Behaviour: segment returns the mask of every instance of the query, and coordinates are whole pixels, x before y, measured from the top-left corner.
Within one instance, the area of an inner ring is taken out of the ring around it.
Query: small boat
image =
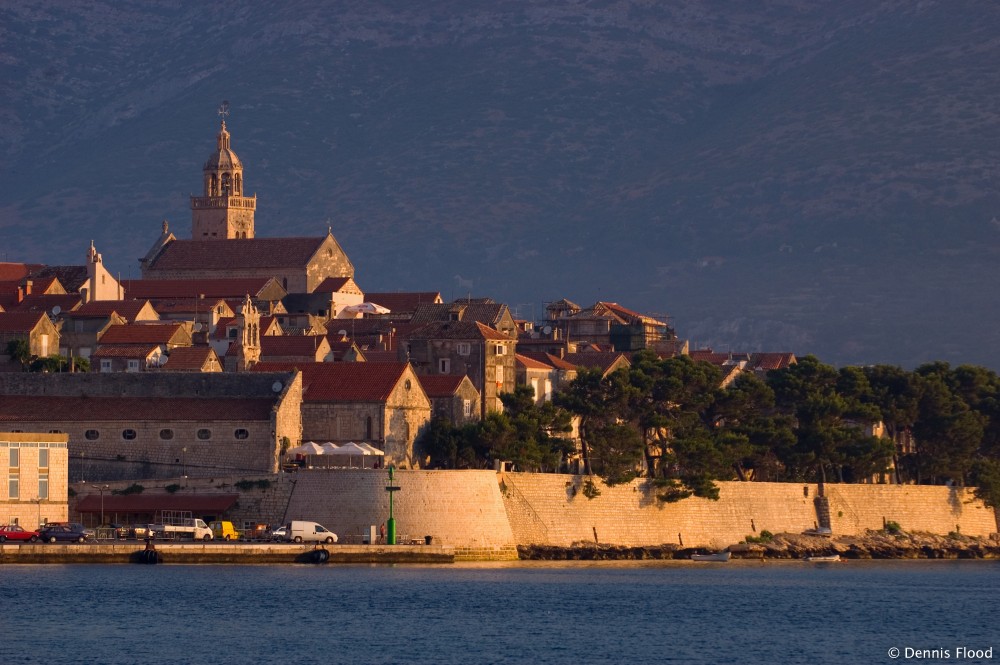
[[[825,555],[807,556],[802,560],[809,562],[841,562],[840,554],[834,554],[832,555]]]
[[[726,562],[730,560],[731,554],[729,551],[724,551],[720,552],[707,554],[692,554],[690,558],[692,561],[709,562]]]

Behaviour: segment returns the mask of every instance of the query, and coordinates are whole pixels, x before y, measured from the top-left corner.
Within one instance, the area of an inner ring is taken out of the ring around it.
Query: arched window
[[[221,196],[229,196],[231,192],[232,188],[231,177],[229,173],[222,173],[221,190]]]

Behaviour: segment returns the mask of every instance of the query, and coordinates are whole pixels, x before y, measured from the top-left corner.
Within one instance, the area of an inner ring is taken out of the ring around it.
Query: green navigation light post
[[[386,541],[388,545],[396,545],[396,526],[393,514],[393,493],[402,489],[398,486],[393,485],[394,471],[394,465],[388,466],[389,481],[389,485],[384,488],[389,494],[389,517],[387,523],[387,528]]]

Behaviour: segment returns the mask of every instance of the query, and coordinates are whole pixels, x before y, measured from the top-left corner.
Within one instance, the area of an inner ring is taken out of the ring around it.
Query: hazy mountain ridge
[[[917,362],[932,358],[998,364],[995,303],[984,302],[977,290],[997,277],[996,151],[986,140],[997,121],[997,10],[984,3],[854,2],[827,8],[803,2],[731,3],[506,3],[490,11],[444,2],[420,11],[405,3],[284,4],[266,12],[252,4],[204,7],[177,2],[105,4],[65,2],[0,9],[0,65],[9,71],[0,107],[3,182],[0,198],[0,254],[11,260],[78,261],[90,234],[113,267],[132,275],[165,216],[182,236],[190,232],[187,195],[199,189],[201,164],[214,143],[214,108],[224,97],[232,102],[233,146],[246,165],[246,187],[259,195],[257,223],[260,235],[313,235],[332,225],[367,290],[439,288],[446,296],[466,293],[460,282],[512,303],[567,297],[582,303],[605,297],[637,309],[671,313],[681,334],[714,346],[814,352],[830,362]]]

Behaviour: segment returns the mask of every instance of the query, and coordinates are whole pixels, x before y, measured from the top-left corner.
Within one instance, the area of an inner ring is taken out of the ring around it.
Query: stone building
[[[236,154],[231,148],[231,138],[223,119],[217,139],[216,150],[211,153],[203,169],[203,197],[191,196],[192,222],[192,238],[201,240],[254,239],[254,213],[256,206],[256,196],[244,196],[243,166]]]
[[[60,433],[36,433],[0,431],[0,524],[18,524],[29,530],[34,530],[40,525],[48,522],[68,520],[68,435]]]
[[[44,357],[58,352],[60,344],[60,332],[45,313],[2,312],[0,316],[0,354],[7,354],[9,342],[17,340],[27,341],[30,355]]]
[[[476,321],[445,320],[426,324],[409,332],[398,350],[402,359],[408,359],[420,376],[439,375],[468,376],[474,386],[480,393],[480,410],[482,414],[504,411],[499,396],[501,392],[513,392],[516,382],[515,356],[516,338]]]
[[[203,345],[188,347],[178,347],[169,352],[166,363],[160,367],[161,371],[174,372],[223,372],[222,362],[211,346]]]
[[[453,425],[459,427],[481,419],[481,402],[479,393],[467,376],[445,375],[422,375],[419,380],[432,404],[432,417],[446,419]]]
[[[61,332],[60,351],[61,355],[71,355],[89,359],[97,346],[98,340],[111,326],[129,323],[159,321],[159,314],[147,300],[130,300],[128,301],[95,301],[87,303],[72,311],[64,311],[60,317],[63,323]]]
[[[179,477],[185,475],[209,477],[228,472],[277,472],[281,446],[297,445],[301,440],[301,377],[296,373],[230,375],[223,373],[158,372],[133,374],[68,373],[43,375],[31,373],[0,374],[0,421],[8,429],[57,433],[68,436],[70,479],[80,481]]]
[[[91,371],[104,373],[115,372],[137,372],[158,368],[166,359],[166,355],[171,349],[193,345],[189,326],[183,323],[168,322],[170,323],[153,322],[116,325],[109,326],[99,337],[97,350],[91,354]]]
[[[414,454],[414,443],[431,418],[431,403],[411,366],[405,363],[320,363],[297,365],[303,376],[302,424],[304,440],[329,441],[339,444],[350,442],[366,442],[385,452],[385,463],[406,467],[416,466],[418,462]],[[288,363],[261,363],[254,369],[268,372],[288,369]]]

